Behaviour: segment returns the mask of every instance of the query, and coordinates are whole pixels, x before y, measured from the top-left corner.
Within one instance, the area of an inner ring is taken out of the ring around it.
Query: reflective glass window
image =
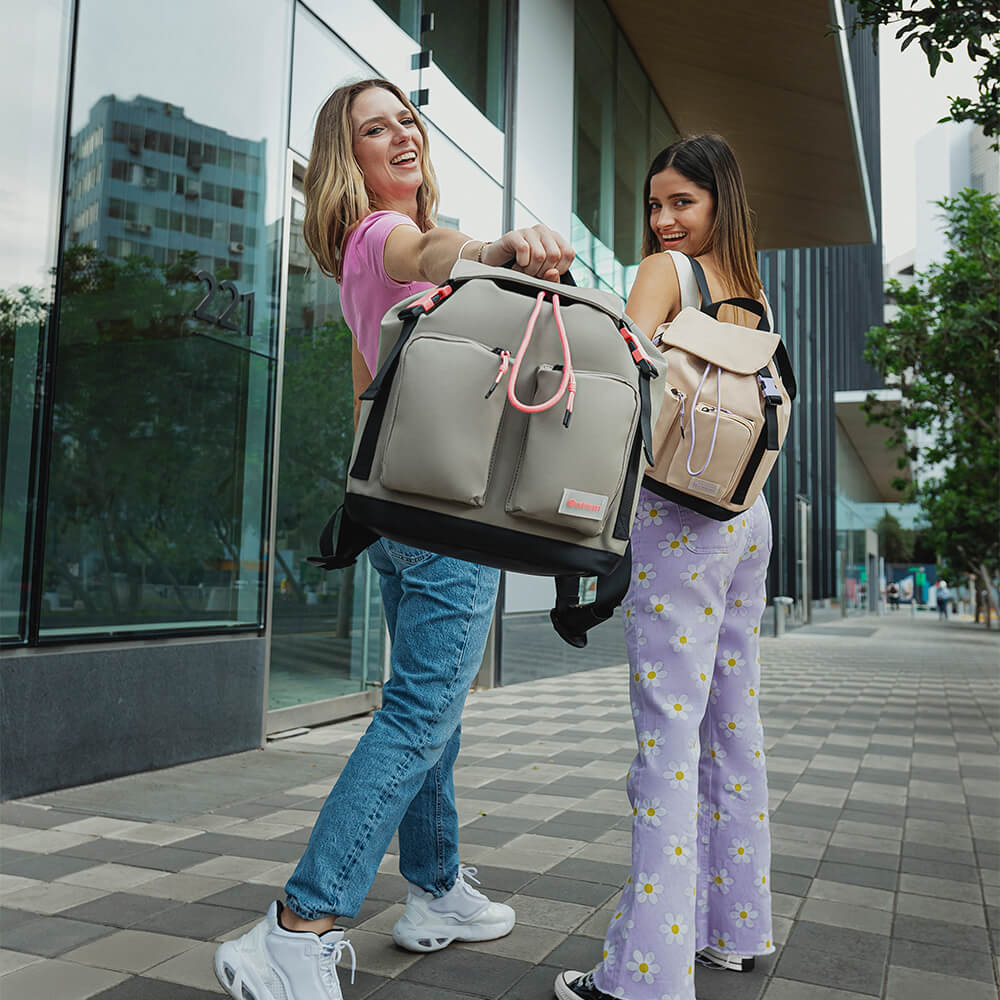
[[[295,51],[292,68],[292,97],[290,121],[290,146],[305,157],[310,155],[316,115],[330,93],[347,82],[377,76],[376,71],[342,43],[315,17],[300,5],[296,12],[295,35]]]
[[[615,76],[614,71],[615,24],[602,0],[577,0],[575,29],[575,84],[574,117],[575,123],[574,212],[591,233],[609,245],[612,240]]]
[[[423,46],[431,49],[434,62],[470,101],[498,128],[502,129],[504,119],[506,0],[482,0],[471,4],[464,0],[423,0],[423,12],[434,14],[434,29],[423,37]]]
[[[53,289],[52,272],[56,259],[66,79],[71,4],[62,0],[38,0],[34,3],[7,5],[4,30],[0,35],[0,91],[17,97],[0,104],[0,134],[5,138],[0,172],[0,640],[26,640],[32,561],[39,434],[39,386],[51,314]],[[78,211],[71,224],[95,226],[96,211],[85,215]]]
[[[44,570],[43,637],[153,629],[259,626],[263,619],[271,406],[277,333],[277,299],[273,292],[281,252],[280,225],[291,5],[254,0],[241,4],[235,38],[232,11],[187,0],[172,5],[170,14],[118,0],[80,0],[78,14],[66,218],[115,197],[124,203],[121,220],[104,213],[80,232],[66,231],[60,265],[61,298]],[[201,185],[239,185],[240,196],[231,198],[227,221],[259,232],[253,270],[231,241],[214,238],[215,203],[201,197]],[[205,143],[258,157],[258,172],[239,172],[204,157]],[[89,187],[76,184],[92,167],[105,164],[104,181]],[[165,191],[161,173],[169,166],[175,182]]]
[[[414,39],[419,38],[421,0],[375,0],[379,7]]]
[[[616,258],[624,265],[636,264],[640,258],[643,212],[642,200],[643,182],[651,158],[648,144],[649,122],[648,108],[651,86],[623,34],[619,31],[617,42],[617,74],[615,130],[614,236],[613,246]]]
[[[301,234],[305,209],[301,186],[302,170],[298,167],[289,206],[289,241],[279,443],[279,457],[268,708],[272,711],[364,691],[369,677],[381,678],[384,633],[377,579],[365,557],[346,569],[327,572],[310,565],[307,558],[316,553],[318,536],[330,514],[342,503],[353,438],[352,335],[341,313],[337,281],[320,273]]]

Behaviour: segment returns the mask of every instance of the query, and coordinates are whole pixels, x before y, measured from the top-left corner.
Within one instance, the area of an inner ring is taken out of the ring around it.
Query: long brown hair
[[[393,94],[410,112],[423,139],[420,157],[423,181],[417,193],[417,225],[425,232],[434,226],[438,197],[436,180],[429,156],[429,140],[424,126],[411,102],[399,88],[385,79],[373,78],[340,87],[331,94],[318,113],[311,154],[304,179],[306,210],[303,228],[304,239],[322,271],[340,281],[343,273],[343,251],[347,239],[357,224],[378,207],[366,187],[363,174],[354,156],[351,111],[354,100],[363,92],[375,86]]]
[[[666,169],[672,168],[696,185],[712,195],[715,209],[712,225],[704,245],[698,249],[697,254],[713,252],[724,281],[732,294],[747,294],[756,298],[762,286],[756,263],[754,247],[754,226],[739,165],[729,145],[720,135],[706,134],[680,139],[659,153],[652,161],[644,183],[645,224],[643,234],[642,257],[660,252],[662,248],[650,225],[650,189],[652,177]]]

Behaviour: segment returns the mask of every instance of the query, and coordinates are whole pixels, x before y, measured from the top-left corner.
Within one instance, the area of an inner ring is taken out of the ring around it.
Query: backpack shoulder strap
[[[771,331],[775,330],[773,313],[767,296],[764,293],[764,302],[769,328]]]
[[[667,250],[674,264],[680,288],[682,309],[687,307],[700,308],[701,298],[698,283],[690,257],[679,251]]]

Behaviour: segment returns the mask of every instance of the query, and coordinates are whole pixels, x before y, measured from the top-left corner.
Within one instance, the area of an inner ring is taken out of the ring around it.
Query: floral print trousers
[[[770,513],[762,496],[751,509],[727,522],[718,522],[643,490],[632,536],[633,578],[624,606],[630,669],[630,696],[639,749],[628,776],[628,795],[633,808],[632,871],[606,936],[603,956],[594,973],[598,989],[628,1000],[694,1000],[694,952],[708,945],[725,952],[752,955],[771,954],[770,842],[763,734],[758,708],[760,672],[759,628],[765,602],[765,580],[771,545]]]

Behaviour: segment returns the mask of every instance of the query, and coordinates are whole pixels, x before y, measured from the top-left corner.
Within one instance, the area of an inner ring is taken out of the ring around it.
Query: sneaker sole
[[[515,924],[516,918],[512,916],[509,920],[493,924],[471,923],[467,925],[428,927],[417,927],[402,919],[397,922],[392,931],[393,940],[399,946],[407,950],[417,952],[431,952],[441,950],[456,940],[466,942],[480,942],[493,940],[509,935]]]
[[[559,974],[554,983],[554,994],[557,1000],[580,1000],[580,996],[575,991],[571,989],[569,984],[584,974],[576,971],[567,971]]]
[[[244,963],[241,963],[235,955],[231,956],[232,960],[226,960],[231,954],[224,943],[216,950],[213,965],[216,978],[224,991],[235,1000],[275,1000],[273,994],[257,981],[247,970]],[[226,971],[227,967],[232,971],[234,979],[230,982]]]
[[[733,956],[722,953],[717,953],[704,949],[696,954],[696,958],[702,964],[707,967],[730,971],[743,972],[751,972],[755,967],[755,956]]]

